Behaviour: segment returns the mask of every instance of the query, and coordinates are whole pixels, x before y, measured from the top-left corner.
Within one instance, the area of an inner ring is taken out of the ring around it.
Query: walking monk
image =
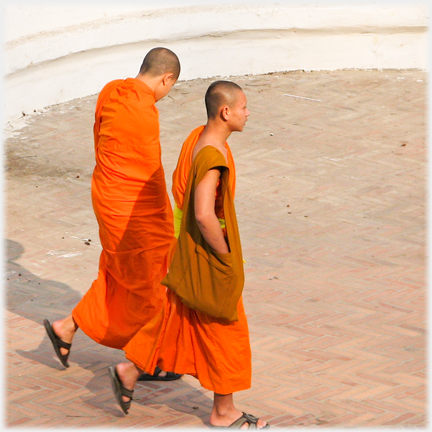
[[[150,321],[163,309],[166,289],[160,282],[167,272],[167,254],[173,238],[173,218],[161,161],[161,150],[159,138],[159,117],[155,103],[167,95],[177,80],[180,72],[180,64],[176,54],[165,48],[154,48],[145,57],[137,77],[112,81],[103,88],[98,98],[95,112],[94,139],[96,164],[92,179],[92,203],[99,227],[100,240],[103,249],[100,257],[98,277],[69,316],[51,323],[44,319],[44,325],[55,351],[64,367],[69,367],[68,360],[72,340],[79,327],[97,343],[113,348],[122,349],[141,327]],[[141,379],[178,379],[180,375],[162,372],[158,368],[153,376],[144,375]]]
[[[210,425],[240,429],[261,429],[270,427],[266,422],[236,409],[233,400],[233,393],[251,388],[251,354],[247,321],[241,296],[244,279],[241,249],[233,200],[233,191],[235,182],[234,163],[226,140],[233,131],[242,131],[249,115],[245,93],[237,84],[227,81],[217,81],[208,88],[205,98],[208,120],[206,127],[194,130],[184,143],[176,170],[173,176],[173,190],[177,208],[182,209],[179,234],[168,275],[162,282],[168,286],[166,308],[154,320],[143,327],[129,342],[124,349],[129,361],[110,368],[110,377],[116,399],[123,411],[127,414],[132,399],[134,386],[142,371],[151,374],[156,366],[182,374],[189,374],[197,378],[203,387],[214,392],[214,403],[210,418]],[[200,279],[199,272],[214,275]],[[205,288],[204,296],[200,288]]]

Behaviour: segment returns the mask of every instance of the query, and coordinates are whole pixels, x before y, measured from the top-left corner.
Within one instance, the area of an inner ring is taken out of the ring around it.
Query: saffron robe
[[[127,358],[148,373],[153,373],[156,363],[161,369],[195,376],[204,388],[219,394],[227,394],[248,389],[251,385],[251,353],[247,320],[244,309],[242,297],[237,304],[238,321],[228,322],[214,318],[206,314],[187,307],[175,293],[168,289],[165,312],[141,329],[124,348]],[[183,175],[178,175],[181,162],[192,160],[192,152],[201,132],[198,128],[189,135],[182,148],[177,168],[173,176],[173,194],[177,196],[176,203],[178,207],[182,206],[186,185]],[[231,187],[235,184],[235,177],[230,167],[234,164],[228,159]]]
[[[99,226],[99,234],[102,247],[97,278],[72,313],[79,327],[90,337],[100,344],[119,349],[123,348],[139,329],[154,318],[164,307],[166,288],[160,284],[167,271],[167,256],[173,237],[173,215],[166,187],[164,172],[161,161],[161,150],[159,138],[159,116],[152,90],[140,80],[129,78],[125,80],[115,80],[105,85],[98,98],[95,114],[94,139],[96,164],[92,179],[92,203]]]

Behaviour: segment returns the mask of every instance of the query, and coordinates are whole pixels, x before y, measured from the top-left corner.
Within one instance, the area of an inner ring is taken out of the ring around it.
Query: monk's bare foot
[[[142,372],[142,371],[135,366],[132,362],[124,362],[126,363],[121,363],[116,366],[117,373],[123,386],[124,387],[129,390],[134,390],[135,385],[138,378]],[[122,396],[123,402],[127,402],[131,399],[126,396]]]
[[[242,417],[243,413],[235,408],[232,394],[220,394],[214,393],[214,402],[212,412],[210,416],[210,425],[215,426],[227,427],[229,426]],[[256,423],[257,430],[263,428],[268,424],[261,419],[257,419],[252,416],[250,416],[250,423],[247,418],[242,419],[240,430],[248,430],[252,423]]]
[[[232,409],[224,410],[217,409],[213,408],[210,418],[210,424],[213,426],[229,426],[240,417],[242,416],[242,412],[237,410],[233,407]]]
[[[224,415],[218,415],[213,412],[210,417],[210,424],[213,426],[219,426],[228,427],[243,415],[242,411],[234,410],[231,412],[227,413]],[[266,426],[266,422],[258,418],[257,428],[260,429]],[[247,420],[244,418],[244,424],[240,428],[240,430],[248,430],[250,426]]]
[[[62,320],[58,320],[52,323],[52,327],[56,335],[63,341],[67,343],[71,343],[74,336],[78,327],[72,317],[72,314]],[[61,355],[66,355],[70,351],[64,348],[60,348]]]

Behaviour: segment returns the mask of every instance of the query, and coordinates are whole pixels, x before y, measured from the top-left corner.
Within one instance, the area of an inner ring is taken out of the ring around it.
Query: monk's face
[[[238,95],[233,102],[230,107],[229,114],[229,119],[228,119],[230,127],[232,131],[243,131],[244,127],[250,113],[247,107],[247,100],[246,96],[243,91],[238,91]]]

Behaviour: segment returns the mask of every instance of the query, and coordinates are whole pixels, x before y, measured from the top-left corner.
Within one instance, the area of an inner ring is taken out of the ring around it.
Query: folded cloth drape
[[[223,155],[214,146],[205,146],[199,151],[194,160],[190,171],[183,206],[183,212],[180,233],[168,274],[161,283],[175,292],[188,307],[204,312],[216,318],[222,318],[231,321],[237,321],[237,304],[242,293],[244,282],[244,273],[241,247],[233,199],[229,185],[229,170]],[[214,168],[218,168],[222,171],[219,186],[226,228],[227,243],[231,249],[229,253],[221,254],[212,249],[205,240],[200,230],[195,217],[194,207],[195,203],[194,194],[196,188],[208,171]]]

